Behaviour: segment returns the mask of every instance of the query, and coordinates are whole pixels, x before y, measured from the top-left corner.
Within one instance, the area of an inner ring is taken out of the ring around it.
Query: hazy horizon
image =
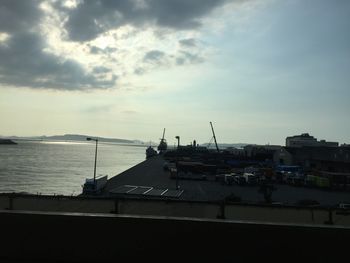
[[[88,137],[106,139],[125,140],[140,142],[145,143],[149,143],[149,141],[143,141],[139,139],[135,138],[123,138],[107,137],[91,135],[77,134],[71,133],[69,134],[64,134],[44,135],[25,136],[9,135],[5,136],[1,134],[0,133],[0,138],[6,139],[7,138],[13,138],[26,139],[46,137],[50,139],[52,137],[56,137],[73,136],[77,135],[80,136],[84,136]],[[218,142],[218,144],[251,144],[253,143],[241,142]],[[159,143],[159,141],[150,141],[153,143]],[[202,144],[209,144],[209,140],[208,142],[202,142]],[[212,142],[210,143],[214,145],[215,147],[214,142]],[[193,142],[189,142],[190,145]]]
[[[152,145],[156,145],[160,142],[158,141],[149,141],[151,140],[145,141],[141,140],[137,138],[125,138],[109,137],[97,136],[89,134],[82,134],[71,133],[67,134],[63,134],[45,135],[23,136],[19,136],[13,135],[5,136],[1,134],[0,133],[0,138],[4,138],[4,139],[8,138],[31,139],[44,137],[48,139],[48,140],[53,138],[52,137],[76,136],[84,136],[88,137],[105,139],[112,140],[123,140],[144,143],[142,144],[152,143]],[[272,144],[268,143],[262,144],[251,142],[220,142],[219,140],[218,145],[229,145],[227,146],[234,145],[274,145],[285,146],[285,141],[281,144]],[[214,144],[213,136],[211,139],[205,142],[200,142],[200,143],[196,141],[200,145],[209,145],[209,143],[211,147],[215,147],[215,142]],[[186,142],[180,144],[182,145],[190,145],[194,142],[193,141],[190,141]],[[172,146],[176,146],[177,142],[174,141],[169,144],[170,148]],[[69,139],[68,137],[68,140],[70,140],[74,141],[74,139]],[[343,144],[338,142],[340,146],[341,145]],[[344,144],[348,144],[349,143],[344,142]],[[317,137],[318,141],[320,141]],[[62,139],[58,139],[56,140],[60,140]],[[123,142],[118,142],[121,143]]]
[[[320,140],[350,143],[350,124],[348,120],[350,91],[350,34],[350,1],[309,0],[261,1],[255,0],[161,1],[157,0],[93,1],[41,1],[0,1],[0,133],[4,136],[35,136],[65,134],[87,134],[102,137],[158,142],[166,128],[165,137],[170,145],[176,142],[175,136],[180,136],[182,144],[187,144],[195,140],[199,143],[209,142],[212,137],[209,121],[213,122],[218,143],[285,144],[285,137],[308,133]]]

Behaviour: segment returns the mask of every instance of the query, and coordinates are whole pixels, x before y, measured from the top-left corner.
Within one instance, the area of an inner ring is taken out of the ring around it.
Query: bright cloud
[[[199,29],[203,24],[203,19],[211,14],[215,10],[223,6],[227,1],[218,0],[194,1],[127,0],[123,1],[53,1],[29,0],[24,2],[6,1],[1,1],[0,22],[0,84],[15,87],[43,88],[62,90],[77,90],[104,89],[117,87],[121,80],[125,81],[132,75],[142,75],[159,68],[168,68],[205,62],[206,56],[206,47],[197,39],[200,35]]]

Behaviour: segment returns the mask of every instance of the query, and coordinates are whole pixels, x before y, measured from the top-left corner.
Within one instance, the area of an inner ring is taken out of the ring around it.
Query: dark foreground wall
[[[338,227],[251,223],[247,222],[177,218],[125,216],[116,215],[86,214],[40,213],[9,211],[0,211],[1,233],[0,262],[25,261],[29,260],[37,262],[57,261],[72,262],[79,261],[84,262],[89,261],[130,262],[135,258],[145,261],[176,261],[186,262],[191,258],[196,260],[213,259],[228,259],[232,262],[242,262],[246,260],[266,260],[276,262],[336,262],[345,256],[346,262],[349,258],[347,249],[350,238],[350,229]]]

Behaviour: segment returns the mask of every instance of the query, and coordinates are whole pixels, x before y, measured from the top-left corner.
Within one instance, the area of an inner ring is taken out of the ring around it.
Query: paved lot
[[[178,199],[192,201],[219,201],[232,194],[240,197],[243,202],[250,202],[257,203],[264,202],[263,196],[259,191],[259,186],[253,186],[223,185],[222,183],[211,180],[202,181],[196,180],[179,180],[180,190],[184,191]],[[164,159],[160,156],[156,156],[137,165],[110,179],[107,184],[104,195],[109,195],[109,191],[118,187],[125,185],[131,185],[152,187],[158,189],[163,189],[176,190],[176,180],[170,178],[169,173],[163,170]],[[272,198],[273,202],[281,202],[285,204],[295,204],[299,201],[305,199],[318,201],[322,205],[335,205],[343,202],[350,203],[350,192],[339,192],[284,185],[276,185],[277,190],[273,192]],[[142,197],[147,199],[147,196]]]

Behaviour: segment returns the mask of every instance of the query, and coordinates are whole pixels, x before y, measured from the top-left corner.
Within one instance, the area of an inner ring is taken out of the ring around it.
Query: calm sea
[[[92,178],[94,170],[95,147],[95,143],[76,142],[39,142],[17,141],[18,145],[0,145],[0,192],[22,192],[48,194],[77,195],[81,193],[83,184],[86,178]],[[105,174],[110,178],[145,160],[145,147],[127,145],[105,144],[98,142],[97,167],[96,175]]]

